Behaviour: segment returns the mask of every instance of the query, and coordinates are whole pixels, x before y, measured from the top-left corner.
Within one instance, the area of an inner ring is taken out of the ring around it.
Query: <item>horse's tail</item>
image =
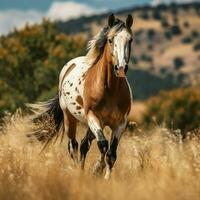
[[[27,105],[31,110],[34,114],[30,116],[32,123],[33,121],[36,125],[36,129],[31,133],[26,136],[30,137],[35,136],[38,140],[45,143],[43,150],[54,138],[55,140],[61,135],[62,135],[61,140],[62,140],[64,134],[63,113],[60,107],[59,102],[59,98],[57,94],[57,96],[47,101],[43,102],[39,102],[35,104],[27,104]]]

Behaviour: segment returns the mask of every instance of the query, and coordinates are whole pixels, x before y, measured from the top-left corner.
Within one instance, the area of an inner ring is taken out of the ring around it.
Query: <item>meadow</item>
[[[67,150],[67,142],[66,137],[61,145],[58,139],[55,145],[50,145],[46,150],[41,153],[42,144],[27,139],[26,134],[32,129],[33,125],[28,121],[28,117],[23,115],[19,110],[15,115],[7,115],[1,128],[0,137],[0,142],[1,146],[0,151],[0,199],[6,200],[7,199],[35,199],[39,200],[46,199],[77,199],[149,199],[158,199],[162,200],[166,199],[177,200],[191,199],[196,200],[200,198],[200,145],[197,130],[195,135],[191,132],[183,142],[177,130],[171,131],[163,127],[156,126],[148,129],[138,128],[132,132],[127,130],[122,138],[118,151],[118,159],[114,168],[112,176],[110,180],[104,180],[103,177],[97,177],[92,175],[92,168],[99,155],[96,146],[96,141],[94,141],[86,162],[86,167],[84,172],[79,169],[72,161],[69,157]],[[85,128],[80,125],[78,131],[79,142],[84,133]],[[109,129],[105,129],[106,135],[109,138]]]
[[[67,140],[66,136],[61,144],[59,138],[55,144],[50,144],[46,150],[41,152],[43,145],[27,137],[27,134],[31,132],[34,126],[29,120],[29,116],[24,114],[25,104],[47,100],[53,97],[57,92],[59,72],[67,61],[81,55],[85,55],[87,41],[94,35],[107,23],[107,14],[90,16],[64,22],[51,22],[45,19],[41,24],[29,25],[20,30],[16,29],[5,36],[0,36],[0,200],[36,200],[46,199],[50,200],[71,199],[77,200],[110,199],[119,200],[123,199],[148,200],[152,199],[167,200],[200,200],[200,194],[200,86],[200,34],[199,30],[200,22],[200,3],[190,3],[179,5],[173,4],[154,7],[134,8],[119,11],[115,14],[122,19],[130,12],[134,18],[134,40],[133,50],[130,59],[130,65],[127,76],[133,91],[133,102],[129,120],[135,123],[130,123],[121,140],[118,150],[118,157],[110,180],[105,180],[92,174],[94,164],[100,155],[95,141],[93,142],[86,161],[85,171],[81,171],[79,167],[73,163],[68,154],[67,147]],[[79,143],[85,132],[86,127],[79,125],[77,135]],[[110,130],[106,127],[105,134],[108,139],[110,136]]]

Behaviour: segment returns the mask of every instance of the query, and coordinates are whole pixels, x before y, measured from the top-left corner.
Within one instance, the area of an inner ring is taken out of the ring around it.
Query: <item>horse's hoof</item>
[[[110,179],[111,171],[110,170],[106,170],[106,172],[104,178],[105,180],[109,180]]]
[[[103,171],[105,167],[105,164],[100,161],[97,161],[94,166],[93,171],[93,175],[99,176],[102,175]]]

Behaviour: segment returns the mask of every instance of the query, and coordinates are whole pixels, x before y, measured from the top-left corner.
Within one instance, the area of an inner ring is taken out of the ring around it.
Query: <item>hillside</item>
[[[6,36],[0,36],[0,118],[6,110],[14,112],[16,108],[23,106],[25,103],[39,101],[48,99],[54,96],[57,91],[59,73],[64,64],[71,59],[86,53],[86,42],[94,36],[107,22],[108,13],[89,17],[84,17],[66,22],[59,22],[55,23],[45,20],[40,24],[28,26],[21,30],[16,30]],[[158,94],[162,90],[169,90],[183,86],[194,85],[198,86],[200,79],[200,29],[200,4],[195,3],[191,4],[162,6],[155,7],[131,8],[128,10],[121,10],[115,14],[122,19],[130,12],[134,18],[134,34],[133,51],[131,57],[130,69],[127,74],[132,89],[135,100],[142,100]]]
[[[124,19],[127,14],[132,13],[134,20],[134,24],[133,28],[134,32],[134,43],[133,43],[130,68],[128,76],[129,79],[136,98],[143,99],[158,93],[158,91],[165,89],[170,89],[182,86],[193,85],[197,85],[200,80],[200,17],[200,3],[192,3],[190,4],[184,4],[180,5],[172,4],[168,6],[162,5],[155,7],[131,8],[117,12],[116,15],[120,18]],[[88,17],[83,17],[79,19],[66,22],[58,22],[59,29],[68,34],[74,34],[82,32],[90,40],[91,36],[97,33],[106,23],[107,14]],[[149,85],[145,85],[147,81]]]

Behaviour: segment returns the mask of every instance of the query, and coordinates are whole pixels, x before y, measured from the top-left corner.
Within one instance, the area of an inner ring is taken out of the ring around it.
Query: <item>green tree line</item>
[[[42,24],[30,26],[27,25],[24,29],[19,31],[15,30],[7,36],[1,36],[0,41],[0,118],[6,110],[13,112],[17,108],[22,106],[27,102],[34,102],[34,101],[47,99],[56,94],[57,90],[59,73],[64,64],[69,60],[84,53],[85,45],[85,41],[83,37],[79,36],[68,36],[60,32],[55,24],[48,21],[44,20]]]

